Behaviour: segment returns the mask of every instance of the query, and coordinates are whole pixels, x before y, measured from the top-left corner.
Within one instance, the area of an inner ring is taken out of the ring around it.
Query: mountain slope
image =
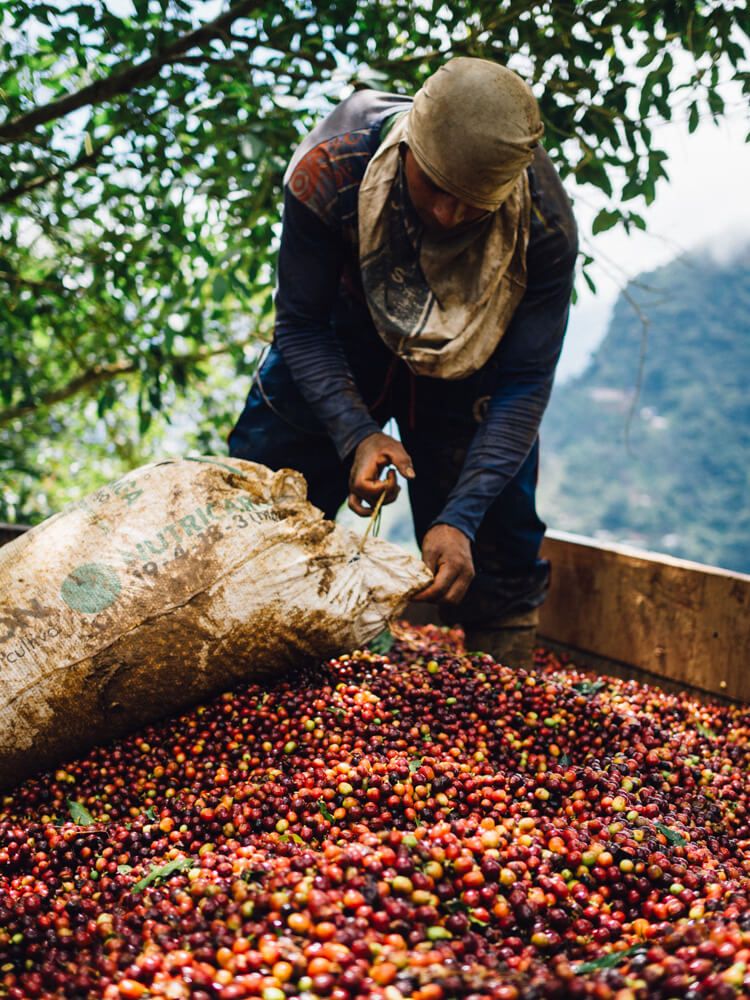
[[[750,573],[750,246],[729,264],[719,264],[706,255],[693,253],[631,282],[616,304],[609,330],[587,370],[578,378],[556,388],[542,428],[543,463],[540,484],[540,511],[552,528],[621,541]],[[642,350],[644,355],[640,393],[636,394]]]

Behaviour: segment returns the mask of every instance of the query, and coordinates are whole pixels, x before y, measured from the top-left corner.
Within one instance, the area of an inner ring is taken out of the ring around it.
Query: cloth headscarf
[[[360,268],[369,309],[382,340],[418,374],[451,379],[465,377],[480,368],[494,351],[524,293],[531,201],[526,170],[543,130],[535,98],[525,83],[511,70],[486,60],[458,57],[443,65],[417,94],[409,111],[397,120],[369,164],[359,191]],[[421,169],[434,183],[463,202],[491,213],[476,221],[434,236],[423,229],[410,204],[399,147],[405,141]]]

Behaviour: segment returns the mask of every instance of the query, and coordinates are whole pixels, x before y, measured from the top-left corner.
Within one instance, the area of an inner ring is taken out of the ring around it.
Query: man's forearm
[[[331,437],[341,458],[347,458],[365,437],[380,430],[379,424],[372,418],[357,387],[343,351],[334,333],[329,329],[287,329],[283,322],[277,322],[276,343],[298,388],[315,415]]]
[[[331,317],[338,292],[341,263],[341,244],[339,235],[330,229],[310,210],[287,192],[284,211],[284,225],[279,256],[275,333],[276,343],[299,390],[331,437],[340,456],[346,458],[364,437],[381,429],[369,413],[354,380],[342,347],[331,325]]]
[[[451,524],[473,539],[488,509],[519,470],[538,437],[541,421],[549,399],[567,325],[575,260],[575,246],[571,245],[566,252],[555,257],[546,270],[536,275],[501,342],[494,360],[498,374],[486,417],[478,427],[468,452],[458,481],[436,523]]]
[[[435,524],[448,524],[457,528],[473,540],[489,508],[524,462],[537,438],[540,424],[550,393],[552,381],[551,377],[498,393],[491,401],[486,418],[477,430],[468,452],[459,478]]]

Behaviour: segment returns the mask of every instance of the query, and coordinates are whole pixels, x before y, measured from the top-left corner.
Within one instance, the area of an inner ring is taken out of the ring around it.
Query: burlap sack
[[[360,554],[358,536],[328,521],[307,501],[304,477],[288,469],[274,473],[262,466],[234,459],[202,458],[157,463],[143,467],[48,520],[0,550],[0,785],[8,786],[35,771],[194,703],[245,679],[279,674],[311,658],[321,659],[364,645],[403,609],[408,598],[431,579],[421,561],[384,541],[369,538]]]

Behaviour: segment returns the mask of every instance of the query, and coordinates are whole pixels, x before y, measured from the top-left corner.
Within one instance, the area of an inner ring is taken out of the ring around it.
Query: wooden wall
[[[580,536],[550,532],[544,542],[543,553],[553,564],[550,595],[541,612],[540,634],[571,649],[626,664],[660,677],[735,699],[750,702],[750,576],[621,546],[601,544]]]

